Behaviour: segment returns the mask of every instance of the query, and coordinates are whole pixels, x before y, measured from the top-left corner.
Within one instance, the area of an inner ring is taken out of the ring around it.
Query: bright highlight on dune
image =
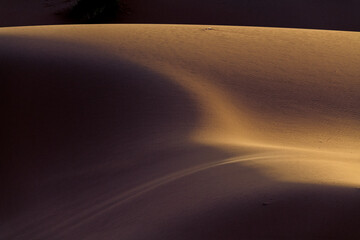
[[[6,114],[11,123],[8,133],[12,148],[11,158],[4,161],[2,187],[6,196],[1,199],[0,239],[309,239],[360,239],[360,209],[360,33],[334,31],[226,26],[170,25],[77,25],[0,28],[1,80],[10,96]]]

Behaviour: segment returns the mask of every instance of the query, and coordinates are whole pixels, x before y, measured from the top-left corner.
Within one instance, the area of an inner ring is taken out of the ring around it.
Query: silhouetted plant
[[[98,23],[110,21],[114,19],[120,11],[120,7],[119,0],[77,0],[75,4],[71,7],[67,13],[67,16],[78,21],[88,23]]]

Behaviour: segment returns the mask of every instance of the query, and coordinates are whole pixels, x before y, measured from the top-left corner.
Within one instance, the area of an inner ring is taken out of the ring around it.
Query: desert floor
[[[42,240],[49,239],[105,239],[109,240],[172,239],[360,239],[360,33],[355,32],[227,26],[110,24],[0,28],[0,77],[7,102],[3,119],[8,137],[10,158],[3,157],[1,171],[0,239]]]

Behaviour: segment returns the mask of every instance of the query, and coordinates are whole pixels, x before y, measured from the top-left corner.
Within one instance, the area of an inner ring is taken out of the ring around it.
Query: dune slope
[[[7,93],[4,123],[9,145],[2,158],[1,179],[0,239],[356,239],[360,237],[360,210],[358,204],[360,197],[360,68],[360,34],[347,32],[219,26],[144,25],[103,25],[23,27],[0,29],[0,79]]]

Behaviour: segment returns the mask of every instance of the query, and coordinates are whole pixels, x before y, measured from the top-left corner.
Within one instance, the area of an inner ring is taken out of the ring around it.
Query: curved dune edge
[[[15,239],[46,239],[79,238],[97,230],[95,238],[148,239],[210,239],[247,237],[276,239],[294,236],[345,239],[360,235],[357,225],[360,215],[355,203],[359,200],[360,174],[360,128],[360,68],[360,34],[346,32],[218,26],[140,25],[90,25],[4,28],[0,30],[1,61],[6,82],[12,95],[12,114],[17,121],[10,134],[14,134],[13,159],[5,164],[11,171],[5,180],[21,189],[30,188],[25,205],[9,186],[11,194],[23,211],[15,210],[5,215],[11,219],[2,229]],[[52,187],[59,187],[59,192],[53,192]],[[21,173],[25,180],[16,180]],[[76,181],[74,188],[70,183]],[[312,217],[314,211],[320,212]]]

